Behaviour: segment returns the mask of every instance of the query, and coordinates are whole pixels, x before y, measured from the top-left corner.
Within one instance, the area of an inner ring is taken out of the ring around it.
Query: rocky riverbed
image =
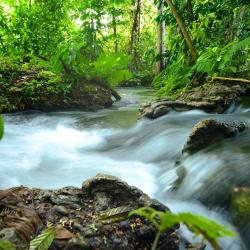
[[[140,110],[141,117],[145,117],[147,118],[154,119],[166,114],[173,110],[174,111],[182,111],[196,109],[202,110],[209,113],[222,113],[226,111],[233,103],[239,101],[241,97],[249,96],[250,92],[250,84],[246,83],[227,83],[216,82],[212,83],[205,84],[187,92],[178,95],[174,101],[171,97],[167,97],[141,105]]]
[[[17,249],[27,249],[30,241],[33,238],[49,225],[54,225],[56,229],[56,236],[50,249],[66,249],[70,250],[97,249],[135,249],[140,250],[150,249],[156,233],[154,226],[141,217],[136,216],[128,217],[128,213],[134,209],[145,206],[149,206],[161,211],[169,211],[168,208],[156,200],[150,199],[148,196],[138,189],[129,185],[118,178],[112,176],[99,174],[92,179],[85,181],[81,189],[72,187],[67,187],[56,190],[52,190],[30,189],[22,186],[4,190],[0,190],[0,239],[8,240],[16,245]],[[185,244],[185,249],[195,249],[199,250],[204,249],[205,246],[201,244],[195,246],[182,239],[178,231],[178,225],[162,235],[157,249],[161,249],[178,250],[181,242]]]

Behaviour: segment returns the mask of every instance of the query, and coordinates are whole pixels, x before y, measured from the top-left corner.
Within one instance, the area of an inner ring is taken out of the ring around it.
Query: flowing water
[[[97,112],[54,112],[50,113],[32,112],[5,115],[6,129],[4,138],[0,144],[0,188],[6,188],[21,185],[44,188],[57,188],[72,185],[80,187],[83,180],[90,178],[99,173],[105,173],[117,176],[163,202],[174,211],[189,211],[204,215],[232,227],[225,211],[221,209],[209,208],[210,201],[220,184],[239,185],[247,183],[250,178],[249,168],[250,160],[250,132],[247,130],[235,138],[224,140],[211,147],[184,159],[182,164],[188,173],[177,191],[169,192],[177,178],[175,163],[180,157],[182,148],[194,124],[205,118],[212,117],[224,121],[244,121],[250,126],[250,105],[246,104],[232,106],[227,113],[218,115],[205,113],[197,110],[177,113],[173,112],[154,121],[144,120],[137,121],[138,115],[138,104],[152,98],[152,91],[145,89],[119,89],[122,100],[109,109],[105,109]],[[250,249],[250,246],[243,246],[241,238],[224,238],[221,242],[224,250]],[[182,233],[192,239],[186,229],[182,227]],[[211,180],[215,177],[220,180],[215,183]],[[201,201],[208,206],[202,205]]]

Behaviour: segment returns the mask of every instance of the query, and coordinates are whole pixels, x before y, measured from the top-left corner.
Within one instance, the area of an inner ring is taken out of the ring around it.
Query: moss
[[[231,211],[233,215],[234,222],[237,224],[238,224],[245,220],[250,218],[250,188],[234,188],[232,198]]]

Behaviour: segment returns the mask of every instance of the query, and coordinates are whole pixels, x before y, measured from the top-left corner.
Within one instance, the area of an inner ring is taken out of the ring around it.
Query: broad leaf
[[[30,246],[29,250],[48,250],[52,243],[55,237],[55,227],[52,227],[45,229],[43,232],[30,242]]]

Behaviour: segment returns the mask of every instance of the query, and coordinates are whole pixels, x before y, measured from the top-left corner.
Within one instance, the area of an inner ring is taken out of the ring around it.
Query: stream
[[[137,120],[139,104],[151,99],[153,95],[150,89],[128,88],[118,90],[123,99],[108,109],[104,109],[96,112],[84,112],[76,111],[43,113],[36,111],[5,115],[5,135],[0,144],[0,188],[7,188],[20,185],[50,189],[73,185],[80,187],[83,181],[94,176],[98,173],[105,173],[117,176],[163,202],[174,212],[189,211],[209,217],[235,230],[223,209],[202,205],[201,200],[206,202],[215,188],[222,183],[248,183],[250,178],[250,133],[249,129],[234,138],[224,140],[195,154],[184,159],[183,164],[188,173],[176,192],[169,192],[177,178],[175,163],[179,158],[184,144],[194,125],[199,121],[206,118],[215,118],[221,121],[245,121],[250,128],[250,107],[247,103],[233,106],[224,114],[209,114],[196,110],[181,112],[174,112],[153,121],[145,120]],[[240,236],[233,238],[224,238],[220,242],[224,250],[250,249],[250,246],[244,246]],[[190,233],[183,227],[182,234],[192,240]],[[214,176],[220,180],[215,183],[207,184]]]

